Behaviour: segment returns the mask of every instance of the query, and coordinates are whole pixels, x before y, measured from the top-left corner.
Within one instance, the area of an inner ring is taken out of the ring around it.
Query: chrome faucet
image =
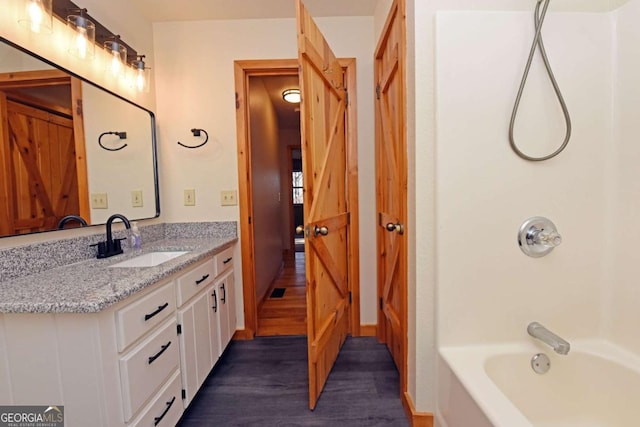
[[[131,227],[129,220],[122,214],[113,214],[108,219],[106,225],[106,240],[90,246],[97,246],[98,249],[97,258],[106,258],[123,253],[120,241],[124,239],[112,239],[112,224],[115,219],[120,219],[125,225],[126,229],[130,229]]]
[[[555,352],[559,354],[564,355],[568,354],[570,349],[570,345],[568,342],[549,330],[538,322],[531,322],[527,328],[527,332],[533,337],[538,339],[551,346]]]

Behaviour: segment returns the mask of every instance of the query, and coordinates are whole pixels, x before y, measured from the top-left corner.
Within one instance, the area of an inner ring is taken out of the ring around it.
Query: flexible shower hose
[[[571,136],[571,122],[568,110],[557,82],[551,68],[542,38],[541,31],[550,0],[537,0],[534,17],[535,27],[535,35],[523,75],[515,102],[510,122],[509,133],[510,146],[517,155],[522,158],[529,161],[542,161],[550,159],[556,156],[565,149]],[[540,157],[532,157],[522,152],[517,146],[513,134],[515,121],[522,95],[532,63],[536,48],[538,46],[546,69],[561,107],[563,112],[566,125],[566,134],[563,142],[559,148],[554,152],[548,155]],[[539,7],[544,1],[544,5],[541,12]]]

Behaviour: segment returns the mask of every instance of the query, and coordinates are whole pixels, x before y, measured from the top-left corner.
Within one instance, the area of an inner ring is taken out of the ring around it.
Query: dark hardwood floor
[[[314,412],[308,409],[307,360],[307,350],[306,337],[262,337],[247,341],[233,341],[206,381],[180,422],[180,427],[203,426],[328,426],[336,427],[365,426],[408,426],[399,397],[399,382],[398,373],[385,346],[377,343],[375,338],[347,338]]]

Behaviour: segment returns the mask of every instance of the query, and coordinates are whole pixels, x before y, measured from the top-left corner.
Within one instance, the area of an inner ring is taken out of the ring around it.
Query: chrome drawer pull
[[[200,280],[196,280],[195,282],[197,286],[198,285],[204,281],[209,277],[209,274],[207,274],[203,276],[202,277]]]
[[[175,401],[176,399],[175,395],[171,401],[166,403],[167,406],[164,411],[159,417],[155,417],[154,420],[154,426],[157,426],[161,421],[170,409]]]
[[[169,304],[168,302],[163,305],[157,307],[159,308],[152,313],[144,315],[146,316],[144,318],[146,322],[147,321],[153,317],[158,314],[166,308],[167,308]]]
[[[170,341],[165,345],[161,346],[161,350],[156,355],[148,357],[148,364],[151,364],[167,350],[171,344],[171,341]]]

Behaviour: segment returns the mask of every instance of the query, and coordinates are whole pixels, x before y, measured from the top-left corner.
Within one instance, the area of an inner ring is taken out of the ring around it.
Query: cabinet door
[[[209,373],[213,365],[210,343],[208,293],[204,292],[193,301],[178,312],[178,321],[181,326],[182,332],[180,336],[181,367],[183,383],[186,394],[183,406],[186,408]]]
[[[226,287],[225,285],[227,306],[228,320],[229,340],[232,339],[236,330],[236,321],[237,323],[236,314],[235,285],[234,275],[231,271],[226,277]]]
[[[230,340],[228,307],[230,306],[229,295],[228,276],[224,276],[216,282],[219,305],[218,303],[220,344],[221,352],[223,352]]]
[[[214,365],[222,353],[221,349],[220,338],[220,319],[219,321],[221,306],[218,289],[218,285],[216,284],[210,288],[207,292],[209,300],[209,318],[210,340],[211,354],[212,354]]]

